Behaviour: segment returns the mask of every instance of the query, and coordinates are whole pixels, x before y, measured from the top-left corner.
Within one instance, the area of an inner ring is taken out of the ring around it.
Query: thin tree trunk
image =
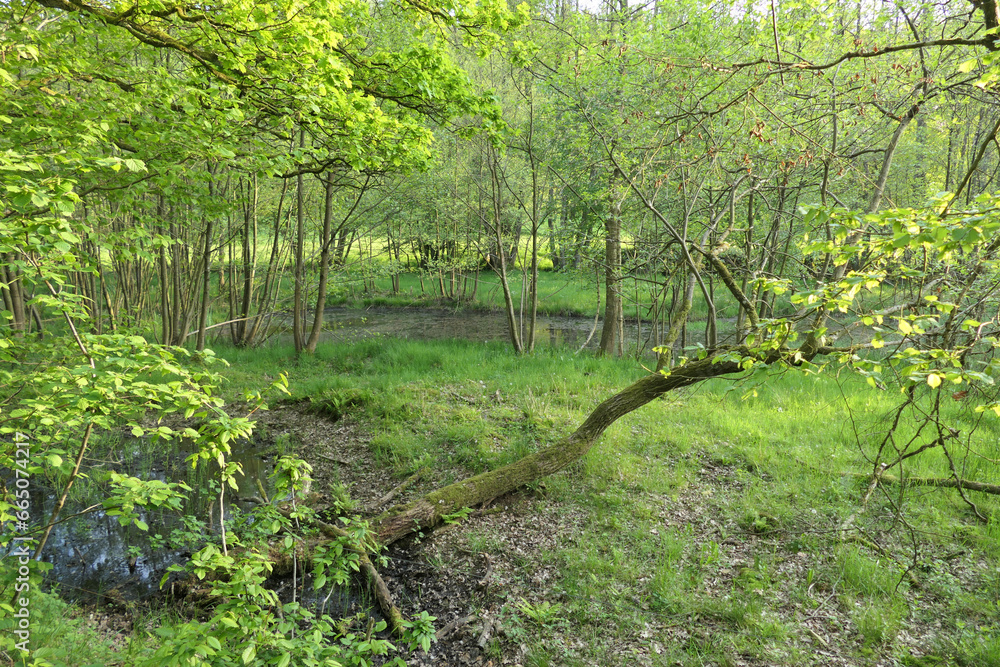
[[[304,348],[305,352],[314,353],[318,344],[323,326],[324,311],[326,304],[327,285],[329,276],[331,235],[333,208],[333,199],[334,189],[332,177],[324,182],[325,188],[323,223],[322,233],[320,241],[321,245],[319,283],[317,289],[316,303],[311,331]]]
[[[240,345],[248,345],[252,342],[250,336],[251,323],[249,320],[250,316],[256,270],[257,202],[258,193],[256,174],[252,174],[246,188],[248,188],[242,238],[243,278],[243,283],[239,314],[241,321],[238,327],[240,338]]]
[[[250,342],[254,342],[270,321],[272,311],[277,298],[284,269],[284,258],[281,241],[281,222],[284,211],[284,204],[288,187],[288,179],[283,179],[282,186],[272,231],[272,245],[256,314],[253,318],[251,327],[248,335]]]
[[[159,250],[159,256],[158,260],[159,266],[161,318],[161,343],[165,345],[169,345],[172,339],[172,332],[170,328],[169,304],[167,283],[168,277],[165,247],[161,246]]]
[[[896,148],[901,137],[906,128],[919,111],[919,105],[915,104],[900,119],[896,129],[888,145],[885,150],[880,172],[866,212],[873,213],[877,211],[884,193],[889,173]]]
[[[204,351],[206,342],[206,330],[210,297],[211,253],[211,245],[213,234],[213,221],[210,217],[206,224],[205,238],[203,249],[203,262],[202,271],[203,275],[202,296],[200,307],[198,332],[196,342],[196,351]],[[209,187],[211,193],[211,183]]]
[[[9,304],[8,308],[12,312],[13,328],[18,335],[22,335],[27,329],[28,325],[26,315],[23,285],[20,272],[15,268],[5,267],[6,281],[7,286],[5,290],[4,301]]]
[[[495,158],[491,153],[489,157],[489,169],[491,177],[491,184],[493,204],[493,228],[498,258],[498,265],[494,262],[494,267],[500,280],[505,302],[505,307],[509,333],[512,344],[516,353],[521,354],[524,350],[521,339],[518,333],[518,326],[507,274],[507,263],[506,250],[502,235],[501,222],[501,204],[500,200],[501,190]]]
[[[616,350],[616,342],[620,344],[620,333],[623,327],[622,322],[623,316],[621,286],[621,199],[616,189],[618,170],[614,169],[610,178],[609,197],[609,213],[604,222],[605,232],[605,311],[599,351],[600,355],[613,355]]]
[[[293,336],[295,351],[300,354],[305,348],[304,330],[305,324],[303,320],[304,278],[303,253],[304,235],[304,188],[303,177],[301,173],[296,176],[297,192],[296,230],[293,305]],[[300,128],[300,147],[304,146],[305,136],[305,130]]]
[[[661,350],[657,358],[656,371],[669,367],[672,363],[673,348],[679,338],[683,337],[689,314],[693,306],[693,300],[696,281],[695,272],[697,267],[693,270],[685,265],[686,283],[682,292],[681,303],[678,312],[672,317],[668,331],[660,343]]]

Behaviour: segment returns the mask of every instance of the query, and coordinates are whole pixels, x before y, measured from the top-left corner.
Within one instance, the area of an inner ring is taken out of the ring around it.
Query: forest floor
[[[862,380],[790,373],[769,375],[758,385],[716,380],[657,400],[613,424],[590,453],[564,471],[475,509],[430,533],[417,535],[390,547],[382,574],[405,615],[435,615],[439,639],[428,652],[405,654],[408,664],[422,666],[693,666],[838,665],[865,666],[1000,665],[1000,503],[991,497],[971,498],[991,522],[985,525],[954,490],[881,486],[869,492],[870,456],[899,395],[870,389]],[[292,396],[254,415],[267,440],[313,465],[313,490],[351,516],[372,518],[392,504],[512,461],[570,434],[595,406],[645,373],[635,360],[600,359],[551,350],[520,358],[498,345],[380,339],[324,348],[303,362],[290,349],[222,350],[232,412],[239,415],[238,396],[287,370]],[[120,650],[114,664],[126,665],[154,641],[152,630],[169,618],[135,609],[118,613],[77,611]],[[1000,442],[998,428],[956,400],[948,409],[978,440],[967,441],[983,452]],[[908,474],[941,476],[946,464],[930,452],[912,461]],[[994,466],[976,465],[973,457],[962,462],[979,481],[1000,482]],[[363,626],[372,606],[362,596],[349,612]]]

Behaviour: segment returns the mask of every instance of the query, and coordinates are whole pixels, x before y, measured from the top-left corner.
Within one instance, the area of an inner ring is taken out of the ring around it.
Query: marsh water
[[[324,317],[326,328],[320,342],[349,342],[380,336],[420,340],[457,339],[484,342],[508,342],[510,338],[507,320],[503,313],[420,308],[375,308],[366,309],[344,308],[330,308],[325,311]],[[536,320],[536,345],[577,350],[585,345],[586,349],[597,349],[600,341],[602,321],[587,317],[539,315]],[[626,321],[624,325],[626,355],[646,351],[657,345],[658,341],[652,340],[653,328],[649,322]],[[704,342],[704,322],[692,322],[688,328],[687,344]],[[292,340],[290,335],[277,335],[273,341],[290,344]],[[733,324],[728,320],[719,320],[720,334]],[[523,340],[527,327],[526,318],[518,333]]]
[[[146,532],[131,524],[124,526],[100,507],[94,507],[102,494],[100,469],[105,466],[143,479],[167,482],[184,481],[193,489],[187,493],[184,513],[201,519],[210,533],[219,530],[219,514],[214,465],[203,464],[194,471],[185,460],[190,453],[181,446],[156,448],[137,439],[124,438],[114,446],[103,445],[99,456],[106,461],[93,468],[89,479],[77,482],[47,542],[41,559],[52,566],[45,576],[46,581],[68,599],[94,602],[142,599],[157,592],[162,578],[170,565],[184,562],[200,544],[177,545],[174,532],[202,528],[186,525],[179,513],[162,510],[138,512],[138,518],[150,527]],[[240,500],[258,495],[258,481],[265,485],[272,468],[273,445],[251,440],[235,445],[229,460],[240,463],[244,474],[236,476],[240,491],[227,493],[226,519],[232,518],[234,510],[248,508],[250,503]],[[50,516],[59,494],[53,486],[36,483],[31,501],[32,512],[46,518]]]

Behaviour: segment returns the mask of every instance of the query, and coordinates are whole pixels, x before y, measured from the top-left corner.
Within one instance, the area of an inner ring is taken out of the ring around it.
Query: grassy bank
[[[489,269],[477,274],[456,274],[454,286],[449,272],[443,275],[445,290],[443,295],[436,274],[411,272],[400,274],[398,291],[393,290],[390,277],[378,277],[368,280],[347,274],[327,300],[330,306],[364,307],[375,306],[398,307],[429,305],[441,305],[498,312],[505,308],[499,277]],[[539,277],[538,314],[592,317],[599,312],[603,314],[605,291],[603,280],[573,272],[540,272]],[[647,282],[627,278],[623,284],[623,309],[626,319],[651,319],[651,306],[658,296]],[[507,278],[516,309],[520,308],[522,295],[527,305],[526,278],[519,272],[512,272]],[[726,292],[718,291],[715,295],[717,313],[720,318],[736,317],[737,308],[735,300]],[[701,298],[696,298],[690,317],[691,321],[703,321],[707,316],[707,307]]]
[[[823,652],[852,664],[1000,664],[997,549],[1000,531],[980,523],[955,491],[885,487],[867,496],[868,457],[900,396],[871,389],[855,379],[787,374],[772,377],[747,397],[748,388],[720,379],[658,401],[615,423],[595,449],[571,469],[538,484],[518,514],[523,530],[505,530],[491,518],[468,522],[460,548],[487,553],[506,567],[496,590],[472,602],[501,617],[506,631],[489,646],[498,658],[524,644],[523,664],[769,664],[830,664]],[[431,486],[511,461],[572,431],[595,405],[643,374],[634,363],[545,352],[524,360],[511,356],[505,348],[468,344],[373,341],[321,352],[300,363],[286,350],[221,352],[231,363],[232,389],[249,386],[280,367],[288,370],[295,396],[318,403],[332,400],[363,426],[374,459],[401,479],[420,469],[432,470]],[[907,473],[948,477],[948,462],[940,452],[927,452]],[[976,497],[979,512],[995,517],[999,506],[990,498]],[[534,521],[547,538],[517,546]],[[982,442],[998,441],[993,422],[979,426]],[[997,483],[996,471],[981,465],[976,479]]]
[[[67,665],[93,667],[103,667],[114,664],[127,664],[134,650],[117,630],[107,624],[105,615],[92,613],[65,603],[57,595],[34,589],[20,594],[30,596],[30,634],[27,639],[31,652],[27,660],[23,659],[24,654],[13,648],[0,653],[0,659],[4,665]],[[12,638],[16,643],[25,639],[14,634],[14,630],[18,627],[18,619],[9,617],[6,613],[0,613],[0,632],[5,639]],[[0,591],[13,592],[15,588],[15,581],[0,581]],[[138,636],[135,643],[136,650],[142,641]],[[11,598],[7,592],[5,602]]]

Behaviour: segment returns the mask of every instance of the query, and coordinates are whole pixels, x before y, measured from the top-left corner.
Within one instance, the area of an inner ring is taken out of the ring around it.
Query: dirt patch
[[[527,648],[509,640],[502,620],[511,614],[511,590],[530,601],[540,599],[558,574],[553,567],[535,567],[530,577],[523,576],[523,567],[543,551],[555,549],[561,539],[572,533],[582,514],[569,511],[538,511],[537,497],[527,490],[498,498],[457,524],[446,525],[429,534],[410,537],[392,546],[386,554],[390,563],[380,571],[405,616],[425,611],[435,617],[439,636],[428,653],[419,651],[403,655],[408,664],[419,667],[464,666],[482,667],[518,664]],[[337,421],[290,406],[283,406],[262,415],[260,421],[275,438],[287,433],[300,444],[299,454],[313,465],[314,489],[324,490],[342,484],[367,519],[386,509],[377,501],[404,482],[375,460],[369,448],[370,434],[349,415]],[[389,503],[403,502],[439,486],[446,476],[466,476],[462,470],[437,470],[408,486]]]
[[[313,490],[327,495],[341,484],[353,500],[358,502],[362,511],[366,509],[398,483],[387,466],[378,465],[371,453],[369,446],[371,436],[352,417],[337,418],[311,413],[299,406],[285,403],[263,413],[257,419],[258,427],[264,427],[276,441],[288,436],[295,448],[294,454],[303,458],[313,466]]]
[[[528,647],[510,638],[505,622],[514,612],[514,600],[522,598],[535,603],[547,596],[558,575],[554,567],[536,563],[539,553],[554,549],[567,534],[573,531],[577,516],[568,512],[539,511],[539,504],[532,493],[526,491],[506,495],[476,512],[461,524],[445,526],[424,538],[411,538],[392,551],[388,575],[412,609],[424,609],[438,618],[437,625],[444,633],[428,654],[416,653],[408,658],[410,664],[426,667],[449,665],[495,666],[519,664]],[[524,572],[529,563],[530,575]]]
[[[440,636],[429,651],[403,655],[409,664],[420,667],[521,665],[529,651],[525,632],[508,627],[520,603],[541,604],[560,601],[558,568],[540,557],[574,541],[587,521],[586,510],[539,501],[532,492],[524,491],[500,498],[462,522],[402,541],[388,551],[389,565],[381,572],[405,615],[426,611],[435,617]],[[848,611],[836,603],[836,591],[819,584],[796,601],[797,589],[811,571],[831,567],[828,557],[788,549],[789,535],[772,529],[767,516],[761,526],[740,526],[724,506],[744,491],[751,472],[737,464],[697,455],[696,481],[677,496],[646,499],[657,507],[659,530],[684,527],[698,544],[713,544],[713,574],[706,577],[699,595],[725,603],[735,591],[747,588],[747,597],[759,600],[767,616],[795,630],[789,641],[812,654],[816,665],[895,664],[876,657],[859,663],[856,656],[861,643]],[[370,434],[353,418],[332,419],[285,405],[262,416],[260,420],[274,438],[288,432],[300,445],[298,452],[314,466],[314,489],[344,488],[367,519],[386,509],[377,502],[402,482],[376,461],[369,448]],[[732,629],[732,621],[703,615],[696,618],[665,617],[616,637],[606,651],[622,664],[654,665],[668,646],[709,644]],[[762,585],[758,592],[745,583],[758,554],[777,554],[770,577],[783,583]],[[392,499],[401,502],[437,487],[445,475],[464,476],[463,470],[437,472],[409,486]],[[567,657],[585,658],[588,651],[571,626],[557,639]],[[919,654],[929,639],[906,636],[898,638]],[[732,665],[770,665],[756,656],[734,656]]]
[[[495,633],[488,627],[490,592],[496,574],[504,569],[492,566],[487,556],[469,549],[461,535],[470,527],[497,520],[498,513],[514,505],[522,506],[531,499],[512,496],[495,500],[485,511],[494,513],[485,518],[482,510],[461,525],[445,526],[430,535],[412,537],[393,545],[386,555],[390,563],[380,571],[405,616],[424,611],[435,617],[440,636],[427,654],[420,651],[404,656],[410,665],[489,665],[502,663],[484,651]],[[341,486],[357,505],[356,510],[363,518],[372,518],[390,505],[419,495],[436,487],[446,474],[466,474],[462,471],[438,471],[416,480],[394,496],[385,507],[379,501],[406,481],[393,475],[390,468],[377,462],[369,449],[370,433],[350,416],[336,419],[309,413],[293,405],[285,405],[261,415],[259,421],[275,438],[290,435],[298,447],[297,453],[313,465],[313,489],[325,494]]]

